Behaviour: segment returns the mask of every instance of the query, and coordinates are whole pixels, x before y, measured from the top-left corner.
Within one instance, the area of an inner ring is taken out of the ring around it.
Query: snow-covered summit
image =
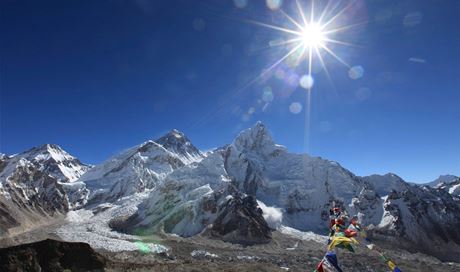
[[[39,170],[44,172],[59,180],[61,182],[74,182],[84,173],[90,168],[90,166],[83,164],[75,157],[71,155],[55,144],[45,144],[38,147],[34,147],[26,151],[10,157],[6,157],[6,162],[7,164],[4,169],[0,174],[0,180],[6,179],[14,170],[16,165],[22,160],[28,161],[36,166]]]
[[[80,181],[85,182],[92,191],[92,199],[100,201],[113,201],[125,196],[144,191],[146,189],[151,189],[158,185],[169,173],[178,168],[182,167],[187,164],[176,154],[167,150],[164,146],[152,141],[148,141],[128,149],[114,156],[101,164],[97,165],[80,178]]]
[[[380,175],[376,174],[368,176],[362,177],[363,180],[373,185],[374,189],[380,196],[384,196],[388,195],[391,191],[398,191],[398,192],[406,190],[411,186],[400,177],[393,173],[388,173],[384,175]]]
[[[194,146],[184,133],[176,129],[170,130],[170,132],[154,141],[162,146],[167,150],[179,156],[186,164],[197,161],[201,160],[204,156],[200,150]]]
[[[442,182],[436,185],[436,188],[445,190],[447,191],[454,196],[459,197],[460,197],[460,178],[455,179],[455,180],[447,182],[448,183]]]
[[[454,175],[446,174],[448,175],[441,175],[436,179],[433,181],[426,184],[424,184],[432,187],[436,187],[442,183],[444,184],[448,184],[455,181],[460,178]]]
[[[76,208],[80,207],[86,203],[89,192],[86,188],[85,184],[75,181],[90,167],[81,162],[58,146],[51,144],[46,144],[15,155],[9,156],[2,156],[0,160],[0,195],[3,199],[3,206],[8,208],[8,213],[15,216],[18,224],[25,224],[25,222],[33,224],[41,220],[49,220],[48,216],[52,216],[57,213],[61,213]]]
[[[364,191],[369,186],[337,163],[306,155],[289,153],[285,147],[275,144],[268,130],[262,123],[258,122],[255,126],[240,133],[232,144],[212,152],[200,162],[180,168],[167,175],[164,183],[157,187],[139,208],[139,212],[131,218],[133,229],[145,228],[151,230],[166,225],[163,229],[180,235],[189,236],[200,232],[217,217],[218,210],[208,208],[218,206],[220,202],[232,196],[235,190],[247,195],[255,197],[266,205],[283,211],[281,224],[303,230],[322,230],[326,224],[323,214],[327,212],[333,200],[346,206],[356,203],[355,210],[363,211],[381,200],[375,193]],[[381,217],[381,213],[376,213],[376,218]],[[201,193],[190,193],[198,190]]]
[[[271,153],[275,150],[281,150],[286,151],[286,149],[282,146],[275,144],[270,133],[266,127],[262,122],[259,121],[252,127],[242,131],[234,140],[233,145],[239,151],[248,153],[255,152],[261,154],[267,155]]]

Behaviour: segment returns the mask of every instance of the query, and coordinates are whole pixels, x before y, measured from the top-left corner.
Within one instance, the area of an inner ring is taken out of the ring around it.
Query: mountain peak
[[[46,161],[50,159],[54,159],[55,161],[76,160],[76,158],[64,150],[58,145],[54,144],[45,144],[32,148],[17,155],[25,158],[29,160],[42,161]]]
[[[169,151],[193,161],[203,157],[202,153],[195,147],[184,133],[176,129],[172,129],[172,130],[163,136],[154,141],[159,144]]]
[[[168,133],[174,136],[179,138],[185,136],[185,134],[177,129],[173,129]]]
[[[433,187],[437,187],[440,183],[448,184],[452,182],[453,182],[459,178],[460,177],[458,177],[454,175],[447,174],[445,175],[441,175],[435,180],[426,184],[427,185]]]
[[[235,139],[234,144],[239,150],[263,150],[267,148],[271,149],[275,147],[275,144],[272,138],[270,133],[266,127],[262,122],[258,121],[254,126],[248,129],[242,131]]]
[[[89,166],[82,163],[75,157],[64,150],[59,146],[55,144],[43,144],[43,145],[35,147],[11,157],[11,163],[14,164],[22,160],[28,161],[39,167],[39,169],[61,181],[75,181],[85,172],[89,169]]]
[[[44,144],[40,146],[31,149],[34,150],[34,149],[36,150],[50,152],[50,153],[54,152],[63,153],[68,153],[65,151],[59,146],[55,144],[51,144],[47,143],[49,144]]]

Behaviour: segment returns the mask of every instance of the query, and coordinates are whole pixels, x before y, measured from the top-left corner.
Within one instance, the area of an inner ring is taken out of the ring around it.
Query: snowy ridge
[[[254,127],[244,131],[238,136],[228,150],[227,164],[227,170],[230,176],[239,184],[239,188],[249,194],[254,193],[258,199],[267,205],[282,208],[284,212],[282,221],[283,225],[301,230],[323,231],[325,225],[324,221],[328,218],[324,216],[333,201],[347,206],[352,204],[352,199],[361,197],[360,193],[367,185],[337,163],[319,158],[314,158],[307,155],[289,153],[284,147],[275,144],[265,126],[258,122]]]
[[[189,164],[194,162],[198,162],[203,159],[204,155],[201,151],[197,149],[185,135],[185,134],[174,128],[172,131],[158,139],[154,141],[163,146],[167,150],[177,155],[185,164]]]
[[[122,197],[157,187],[163,182],[167,175],[180,168],[201,161],[204,157],[202,153],[195,147],[191,143],[189,139],[181,132],[177,130],[172,131],[155,141],[150,140],[141,144],[128,149],[86,172],[79,180],[87,184],[88,188],[92,189],[91,198],[92,203],[102,203],[108,201],[112,202]]]
[[[460,178],[454,175],[440,175],[438,178],[433,181],[426,184],[425,185],[433,187],[437,187],[439,185],[443,183],[444,184],[448,184],[455,181]]]
[[[139,205],[137,212],[117,226],[118,230],[139,234],[150,234],[158,232],[172,233],[186,237],[205,232],[214,225],[215,221],[225,208],[223,204],[241,194],[255,197],[264,219],[272,227],[280,230],[311,231],[318,233],[325,233],[329,218],[328,211],[333,202],[347,210],[349,214],[358,216],[363,225],[374,225],[373,231],[392,237],[405,237],[406,243],[413,244],[421,238],[427,240],[434,227],[419,220],[411,222],[421,208],[408,208],[407,197],[411,196],[413,203],[424,205],[436,204],[435,208],[437,212],[447,214],[440,217],[434,210],[426,215],[426,222],[436,221],[441,225],[444,231],[456,224],[460,223],[458,204],[445,190],[430,190],[410,185],[394,174],[358,177],[336,162],[301,154],[289,153],[285,147],[275,144],[268,130],[262,123],[258,122],[255,126],[241,132],[230,145],[208,152],[204,159],[178,168],[167,174],[163,182],[150,192],[149,196]],[[441,246],[447,243],[442,233],[436,232],[433,237]],[[409,236],[399,231],[402,226],[420,235]],[[235,218],[225,215],[226,222],[231,222]],[[401,195],[400,200],[391,197],[392,193]],[[397,207],[401,212],[396,214],[391,207]],[[425,245],[420,243],[420,247],[426,249]]]
[[[460,234],[456,228],[460,223],[460,179],[445,178],[435,188],[409,184],[395,174],[375,175],[359,178],[336,162],[303,154],[290,153],[286,148],[275,143],[268,130],[262,123],[258,122],[252,127],[241,132],[232,143],[205,153],[198,150],[182,132],[174,130],[154,141],[147,141],[126,150],[90,169],[55,145],[47,145],[13,156],[0,156],[0,202],[18,199],[26,206],[32,205],[48,211],[63,213],[86,205],[85,210],[68,213],[69,225],[62,228],[59,234],[65,239],[89,241],[93,239],[98,246],[118,250],[117,243],[123,243],[123,248],[135,248],[136,244],[120,242],[134,239],[132,235],[149,235],[159,233],[170,233],[186,237],[213,234],[229,241],[242,241],[249,238],[255,241],[268,241],[271,229],[276,229],[283,233],[303,239],[322,240],[313,233],[323,234],[327,232],[330,207],[334,205],[339,206],[351,215],[357,215],[362,224],[370,227],[369,234],[388,240],[399,239],[404,246],[433,254],[460,254]],[[245,222],[239,230],[232,225],[228,233],[229,222]],[[435,245],[436,253],[429,246],[432,241]],[[88,202],[88,189],[91,194]]]
[[[138,212],[133,216],[120,228],[129,231],[134,231],[144,233],[154,233],[160,231],[177,234],[184,236],[191,236],[199,233],[210,223],[215,219],[217,212],[217,207],[222,200],[216,192],[223,190],[228,186],[230,180],[226,174],[222,164],[224,164],[222,155],[218,153],[213,153],[196,164],[191,164],[178,169],[169,175],[164,182],[155,190],[153,190],[145,201],[140,204]]]
[[[53,144],[46,144],[39,147],[35,147],[29,150],[6,159],[7,164],[3,171],[0,174],[0,181],[7,179],[15,169],[15,165],[19,163],[23,160],[29,161],[38,167],[40,171],[42,171],[54,177],[62,182],[71,182],[75,181],[90,168],[90,166],[83,164],[76,158],[68,153],[58,146]]]
[[[436,188],[442,189],[447,191],[452,195],[455,197],[460,197],[460,178],[456,178],[458,179],[445,183],[443,182],[436,185]]]
[[[161,145],[152,141],[148,141],[140,145],[131,148],[93,168],[81,177],[79,181],[85,182],[92,191],[92,199],[98,202],[110,201],[114,201],[122,197],[153,188],[159,185],[167,175],[177,169],[187,164],[177,155],[167,150]]]
[[[55,211],[65,211],[83,206],[86,202],[89,192],[86,188],[85,184],[76,182],[81,175],[90,168],[88,165],[83,164],[76,158],[65,151],[57,145],[50,144],[46,144],[12,156],[2,156],[0,163],[0,194],[3,194],[6,198],[15,203],[26,203],[30,206],[32,202],[40,208],[48,211],[52,214]]]
[[[362,177],[363,180],[370,183],[374,188],[375,191],[381,196],[385,196],[394,191],[402,191],[410,189],[410,185],[397,175],[392,173],[389,173],[384,175],[374,175]]]
[[[396,237],[401,244],[417,245],[417,248],[442,259],[451,258],[460,254],[460,231],[457,226],[460,224],[460,206],[457,198],[456,199],[446,191],[441,189],[436,189],[425,186],[423,187],[412,187],[407,190],[398,192],[394,191],[384,199],[384,213],[381,221],[377,227],[374,234],[389,237]]]
[[[263,215],[273,227],[284,225],[302,230],[324,231],[326,218],[324,214],[328,211],[332,201],[349,205],[357,204],[353,208],[359,211],[369,209],[364,205],[359,206],[358,200],[369,197],[374,200],[373,205],[382,201],[376,194],[369,193],[365,189],[370,186],[336,163],[318,158],[312,158],[306,155],[291,154],[283,147],[274,143],[268,131],[263,124],[257,123],[254,127],[242,132],[231,145],[208,153],[208,156],[199,162],[177,169],[167,175],[164,183],[151,193],[149,197],[139,207],[138,213],[129,220],[127,229],[142,228],[151,233],[159,229],[184,236],[193,235],[202,231],[215,218],[218,211],[217,207],[237,190],[245,194],[256,196],[260,207],[267,213]]]

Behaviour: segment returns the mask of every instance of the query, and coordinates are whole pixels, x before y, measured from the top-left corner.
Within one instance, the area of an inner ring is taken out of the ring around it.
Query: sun
[[[301,35],[301,43],[302,41],[304,47],[317,49],[318,48],[325,46],[326,40],[327,38],[325,33],[324,33],[319,25],[312,23],[314,24],[309,24],[305,26],[302,30]]]
[[[248,22],[278,31],[286,37],[280,37],[281,42],[271,43],[269,47],[279,46],[283,46],[289,51],[274,63],[269,66],[262,75],[268,72],[290,57],[294,56],[298,60],[294,63],[298,65],[302,63],[305,59],[307,63],[307,70],[305,74],[312,78],[312,68],[314,62],[319,62],[329,79],[331,79],[324,60],[325,55],[329,55],[347,67],[351,68],[334,50],[332,45],[355,46],[354,44],[337,39],[337,34],[344,32],[354,27],[365,24],[365,21],[355,24],[345,25],[338,19],[348,10],[353,6],[353,1],[343,8],[338,10],[338,4],[333,0],[326,1],[326,5],[318,15],[315,9],[315,0],[310,1],[310,8],[302,7],[299,0],[295,0],[295,4],[297,8],[298,20],[281,9],[279,10],[293,27],[286,27],[264,23],[259,21],[247,20]],[[311,90],[311,86],[307,89]]]
[[[242,90],[253,83],[265,78],[281,63],[286,62],[290,68],[295,68],[295,74],[299,76],[299,86],[307,90],[305,106],[305,142],[307,146],[306,151],[308,151],[310,128],[311,94],[315,80],[312,73],[314,68],[319,64],[322,69],[318,69],[318,71],[324,71],[328,79],[333,82],[326,64],[331,62],[325,60],[325,56],[330,56],[351,70],[351,66],[341,58],[336,50],[336,45],[343,46],[351,46],[355,47],[356,45],[350,42],[342,41],[340,37],[346,37],[346,31],[352,28],[366,24],[366,20],[353,24],[345,24],[343,23],[355,17],[347,15],[348,10],[353,15],[353,9],[360,1],[349,0],[344,8],[341,1],[333,0],[323,0],[319,1],[320,12],[315,6],[315,0],[302,1],[303,3],[310,2],[309,7],[301,5],[301,0],[289,1],[293,6],[296,11],[292,16],[279,7],[278,11],[288,20],[276,25],[253,20],[245,20],[243,21],[274,30],[279,32],[279,37],[269,43],[269,48],[280,47],[288,52],[268,65],[258,76],[247,83],[241,90]]]

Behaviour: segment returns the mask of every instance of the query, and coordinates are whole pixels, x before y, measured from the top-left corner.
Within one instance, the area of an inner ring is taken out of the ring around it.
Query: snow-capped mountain
[[[128,149],[86,172],[79,180],[87,184],[88,188],[92,189],[91,198],[92,203],[99,203],[107,201],[115,201],[122,197],[131,195],[148,189],[152,189],[159,185],[168,174],[181,167],[199,161],[204,157],[200,151],[192,145],[190,141],[183,133],[177,130],[173,130],[156,141],[148,141]]]
[[[3,160],[6,160],[6,164],[4,168],[0,173],[0,180],[6,179],[14,170],[16,165],[22,160],[30,162],[34,165],[41,171],[55,178],[61,182],[74,182],[84,173],[90,168],[90,166],[83,164],[76,158],[65,151],[59,146],[52,144],[45,144],[7,158],[3,153]]]
[[[199,162],[176,170],[169,174],[162,185],[149,196],[139,208],[139,212],[129,220],[133,229],[149,231],[161,229],[181,235],[188,236],[199,233],[214,220],[219,212],[217,208],[208,210],[209,206],[219,207],[223,201],[232,196],[232,190],[237,190],[245,194],[254,196],[267,207],[275,207],[284,211],[280,224],[303,230],[324,230],[326,225],[327,212],[333,202],[350,205],[357,211],[368,210],[382,200],[376,194],[369,191],[370,185],[355,176],[337,163],[304,155],[288,153],[284,147],[274,143],[268,131],[263,124],[257,123],[253,128],[243,131],[232,144],[223,149],[218,149]],[[383,211],[371,218],[380,218]],[[366,202],[370,207],[361,204]]]
[[[383,175],[373,175],[361,177],[364,181],[369,182],[374,188],[375,192],[381,196],[385,196],[389,194],[393,191],[398,191],[398,192],[402,191],[407,190],[412,186],[394,173],[390,173]]]
[[[266,127],[258,122],[254,127],[241,132],[232,144],[208,153],[207,157],[198,162],[181,167],[167,174],[164,180],[138,207],[138,211],[128,219],[117,225],[117,229],[138,234],[148,234],[163,231],[184,236],[192,236],[204,231],[208,233],[217,223],[217,218],[225,217],[226,222],[233,221],[233,217],[228,218],[225,204],[234,197],[235,193],[255,197],[263,211],[263,217],[273,225],[289,227],[304,231],[308,230],[324,233],[327,227],[328,211],[333,202],[359,217],[363,224],[376,226],[373,230],[394,237],[403,237],[406,244],[416,244],[428,249],[428,242],[419,242],[418,237],[432,236],[440,245],[460,242],[454,239],[458,236],[443,236],[443,232],[434,231],[431,225],[419,222],[424,221],[429,222],[434,221],[441,225],[444,231],[460,223],[459,205],[450,195],[446,196],[442,190],[426,189],[410,185],[394,174],[380,176],[358,177],[335,162],[302,154],[289,153],[285,147],[275,144]],[[410,233],[420,233],[420,236],[411,236],[403,232],[386,231],[397,227],[402,222],[409,222]],[[415,203],[425,206],[436,203],[433,211],[425,212],[420,209],[404,209]],[[391,212],[397,208],[408,212],[395,215]],[[395,195],[401,195],[399,202],[395,201]],[[434,210],[444,212],[445,216],[437,214]],[[445,237],[453,238],[446,243]],[[272,217],[274,210],[278,214]]]
[[[174,128],[172,131],[156,140],[154,141],[164,147],[167,150],[175,154],[186,164],[199,161],[204,157],[201,151],[197,149],[185,135],[185,134],[181,132]]]
[[[3,155],[0,159],[0,203],[2,215],[6,221],[1,223],[1,225],[10,227],[31,224],[44,220],[48,217],[57,214],[64,214],[69,210],[83,206],[86,202],[89,191],[86,188],[84,183],[74,181],[90,167],[83,164],[77,159],[66,152],[56,145],[47,144],[42,146],[33,148],[20,154],[9,156]]]
[[[458,177],[454,175],[440,175],[438,178],[431,182],[425,184],[425,185],[433,187],[437,187],[440,183],[447,184],[453,182],[459,179],[460,177]]]
[[[286,148],[275,143],[266,127],[260,121],[252,127],[241,132],[232,143],[202,154],[181,131],[174,130],[156,140],[151,140],[130,148],[92,168],[82,164],[57,146],[47,145],[13,156],[0,155],[0,164],[0,226],[15,226],[25,221],[16,218],[31,218],[28,211],[44,210],[45,214],[64,213],[86,203],[88,194],[81,196],[73,192],[91,192],[86,208],[97,213],[109,209],[103,221],[115,230],[140,235],[162,232],[171,233],[186,237],[202,234],[232,242],[251,241],[251,243],[265,242],[270,239],[270,231],[279,227],[326,234],[329,217],[329,210],[333,204],[340,206],[351,215],[357,215],[363,225],[370,226],[369,233],[375,238],[393,241],[400,241],[400,245],[450,259],[455,254],[460,254],[460,233],[454,227],[460,225],[460,201],[458,194],[460,179],[439,183],[436,188],[409,184],[395,174],[375,175],[359,178],[336,162],[303,154],[290,153]]]
[[[13,156],[4,156],[0,161],[0,192],[8,197],[12,188],[24,188],[22,195],[27,199],[42,189],[42,184],[37,183],[36,172],[44,176],[48,176],[55,180],[59,191],[63,194],[69,209],[80,207],[85,204],[89,193],[84,183],[75,181],[91,167],[84,164],[58,146],[51,144],[46,144],[39,147],[35,147],[29,150]]]
[[[436,188],[442,189],[447,191],[455,197],[460,197],[460,178],[456,178],[458,179],[445,183],[443,182],[437,185],[436,184]]]
[[[325,226],[324,220],[327,220],[327,213],[333,201],[344,206],[351,206],[355,209],[362,209],[353,205],[352,199],[356,198],[356,200],[363,198],[369,185],[335,162],[309,156],[305,154],[297,154],[289,153],[284,147],[274,143],[266,127],[261,123],[257,123],[253,128],[243,131],[227,149],[226,160],[226,169],[228,173],[242,191],[246,193],[255,195],[259,201],[270,207],[276,207],[284,210],[282,224],[291,227],[301,230],[308,230],[323,231]],[[373,194],[374,201],[379,201],[377,195]]]
[[[146,200],[138,206],[138,212],[117,228],[138,234],[151,233],[162,231],[188,237],[198,234],[205,229],[207,225],[213,222],[217,216],[219,206],[226,200],[228,187],[231,186],[230,180],[225,171],[223,155],[219,152],[214,152],[206,157],[198,163],[185,166],[176,170],[168,175],[162,184],[152,191]]]
[[[397,192],[393,191],[386,197],[383,205],[384,211],[381,222],[377,225],[373,234],[379,236],[384,239],[396,242],[401,246],[405,246],[406,248],[431,254],[441,259],[456,259],[460,254],[460,230],[458,227],[460,224],[460,202],[445,190],[432,188],[427,186],[412,186],[406,190]]]

